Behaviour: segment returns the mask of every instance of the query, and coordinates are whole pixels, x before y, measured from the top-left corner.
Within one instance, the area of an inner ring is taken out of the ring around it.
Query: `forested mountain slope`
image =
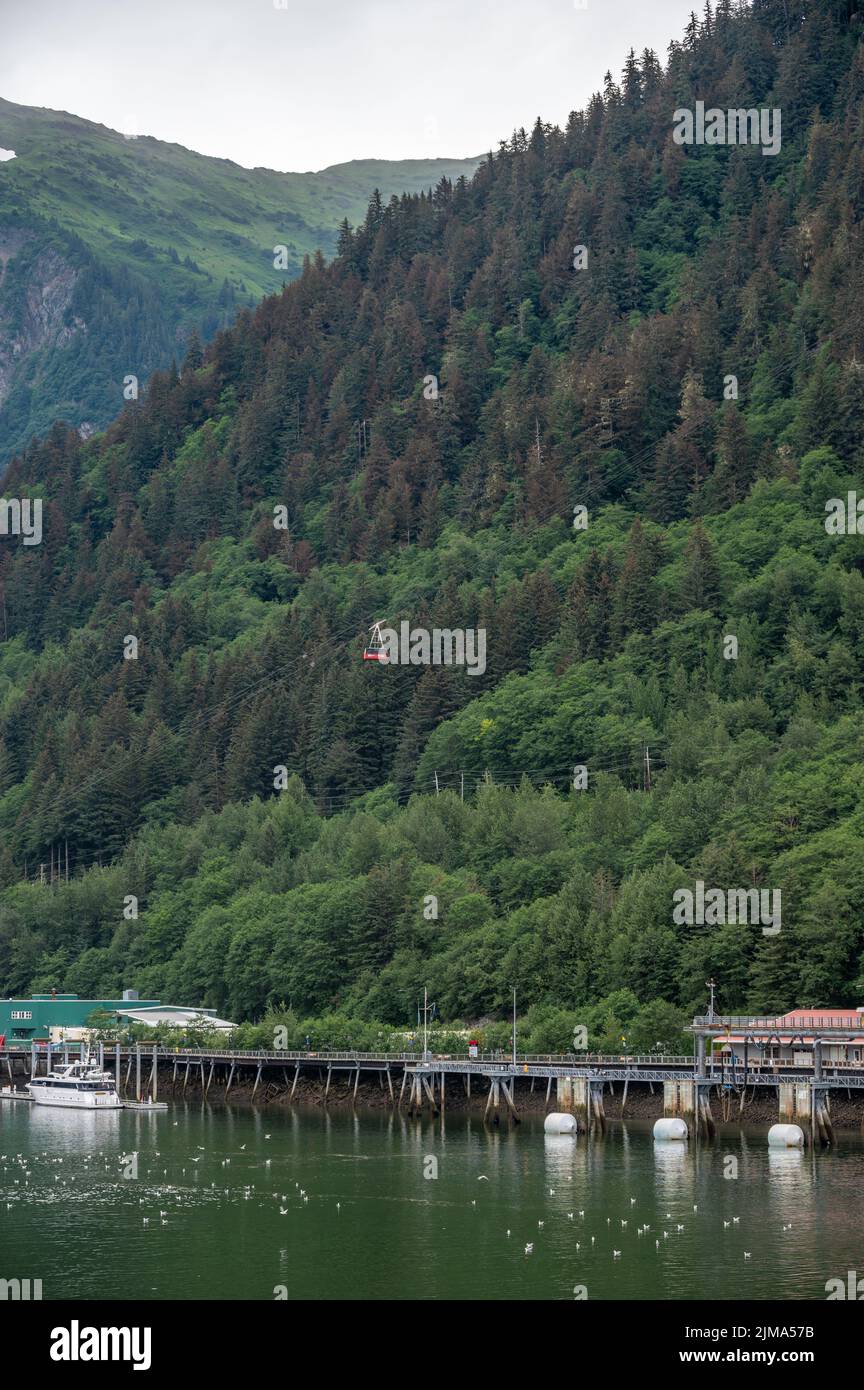
[[[152,371],[184,355],[192,331],[207,339],[234,319],[238,306],[253,304],[299,274],[304,254],[334,253],[339,223],[361,221],[374,188],[390,194],[426,190],[445,177],[471,176],[478,160],[353,161],[315,173],[299,174],[244,168],[133,132],[124,134],[64,112],[26,107],[0,100],[0,147],[15,156],[0,163],[0,466],[36,432],[44,433],[57,418],[90,432],[107,424],[123,405],[124,379],[132,373],[143,386]]]
[[[724,1009],[862,1003],[864,560],[861,537],[828,532],[825,504],[861,486],[864,367],[862,240],[864,52],[854,5],[759,0],[747,9],[708,8],[667,55],[636,54],[565,127],[518,132],[466,183],[372,205],[331,265],[312,258],[300,278],[185,361],[88,443],[59,427],[12,466],[6,494],[45,496],[42,545],[2,544],[0,988],[8,992],[50,987],[106,996],[123,986],[253,1019],[281,1000],[307,1015],[335,1009],[393,1023],[409,1018],[427,981],[445,1018],[505,1010],[514,983],[521,1003],[580,1010],[603,996],[694,1009],[712,973]],[[373,620],[487,630],[487,670],[364,664],[363,634]],[[695,882],[782,890],[782,930],[674,923],[672,893]],[[782,110],[782,148],[681,145],[672,141],[673,111],[696,103]],[[588,790],[570,789],[574,765],[588,768]]]

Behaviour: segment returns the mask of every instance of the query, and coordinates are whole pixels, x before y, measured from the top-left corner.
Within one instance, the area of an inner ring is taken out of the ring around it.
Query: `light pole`
[[[512,1066],[515,1073],[517,1063],[516,1044],[516,987],[513,987],[513,1012],[512,1035]]]
[[[428,998],[428,986],[424,986],[423,1021],[423,1062],[429,1061],[428,1038],[428,1025],[430,1009],[434,1013],[437,1008],[435,1000],[429,1005]],[[419,1010],[420,1006],[418,1001],[418,1025],[419,1023]]]
[[[713,1022],[715,1017],[714,1004],[716,983],[713,978],[713,977],[706,982],[707,987],[709,987],[710,993],[709,1009],[708,1018],[709,1022]]]
[[[424,1062],[428,1062],[428,986],[424,986],[424,1041],[423,1058]]]

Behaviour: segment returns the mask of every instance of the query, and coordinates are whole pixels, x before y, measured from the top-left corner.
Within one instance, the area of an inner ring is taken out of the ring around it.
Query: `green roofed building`
[[[158,1007],[159,1000],[139,1001],[135,991],[124,991],[124,998],[119,1000],[84,999],[74,994],[49,993],[33,995],[29,998],[0,1000],[0,1037],[5,1037],[6,1046],[36,1042],[79,1041],[89,1018],[96,1010],[116,1014],[132,1006],[137,1008]]]
[[[135,1023],[152,1026],[193,1027],[207,1023],[222,1033],[230,1032],[235,1025],[229,1021],[218,1018],[213,1009],[164,1006],[157,1000],[139,1000],[136,990],[126,990],[122,999],[91,999],[55,992],[33,995],[29,998],[0,1000],[0,1046],[12,1047],[40,1043],[78,1042],[88,1032],[88,1019],[96,1012],[112,1015],[116,1023]]]

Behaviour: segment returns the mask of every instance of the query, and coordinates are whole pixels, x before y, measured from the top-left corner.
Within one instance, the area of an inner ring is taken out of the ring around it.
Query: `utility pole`
[[[437,1009],[436,1001],[428,1002],[428,986],[424,986],[423,1019],[423,1061],[429,1061],[428,1036],[428,1027],[430,1012],[435,1013]],[[417,1009],[418,1017],[418,1030],[419,1028],[420,1003],[418,999]]]
[[[428,987],[424,985],[424,1037],[423,1058],[424,1062],[428,1061]]]
[[[358,469],[361,465],[364,457],[369,449],[369,439],[371,431],[367,431],[367,427],[370,423],[369,419],[364,418],[355,422],[357,445]]]
[[[648,745],[645,745],[645,790],[649,793],[651,790],[651,779],[650,756]]]

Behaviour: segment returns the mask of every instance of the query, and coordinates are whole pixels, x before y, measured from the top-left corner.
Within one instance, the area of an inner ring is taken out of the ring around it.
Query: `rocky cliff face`
[[[126,373],[135,374],[144,390],[152,370],[183,359],[192,332],[207,342],[246,308],[300,274],[304,255],[333,254],[343,219],[356,226],[365,216],[374,189],[384,200],[470,177],[480,160],[355,161],[306,175],[242,167],[142,135],[134,138],[62,111],[16,105],[0,98],[0,475],[15,453],[63,419],[85,433],[104,428],[122,405],[121,384]]]
[[[70,320],[68,313],[77,281],[77,272],[55,248],[47,247],[28,257],[25,266],[23,253],[34,244],[35,237],[22,228],[0,228],[0,407],[18,380],[33,367],[33,355],[42,349],[62,347],[87,327],[78,316]]]

